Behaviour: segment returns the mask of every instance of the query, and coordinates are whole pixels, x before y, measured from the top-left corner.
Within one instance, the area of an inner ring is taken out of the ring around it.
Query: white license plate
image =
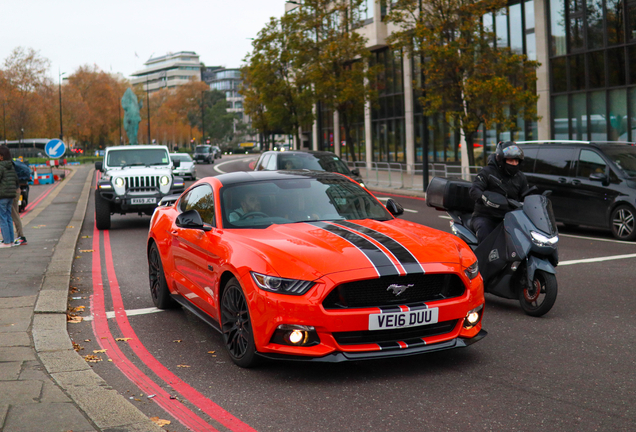
[[[422,309],[404,312],[400,312],[373,314],[369,315],[369,330],[379,330],[412,327],[438,323],[438,308],[430,308],[428,309]]]
[[[132,198],[131,200],[131,204],[156,204],[156,198],[152,197],[154,198]]]

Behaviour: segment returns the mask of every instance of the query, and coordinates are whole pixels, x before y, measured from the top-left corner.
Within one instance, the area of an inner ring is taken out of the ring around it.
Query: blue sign
[[[47,155],[51,158],[55,158],[55,159],[59,158],[64,155],[66,150],[66,146],[64,142],[58,139],[51,139],[45,146],[45,151]]]

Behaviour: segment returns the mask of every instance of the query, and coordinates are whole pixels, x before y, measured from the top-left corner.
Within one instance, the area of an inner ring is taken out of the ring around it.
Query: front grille
[[[401,276],[386,276],[373,279],[363,280],[342,284],[333,289],[323,302],[323,306],[327,309],[358,308],[398,305],[406,305],[461,296],[465,292],[465,287],[460,277],[455,274],[427,274],[420,273]],[[389,287],[394,284],[407,286],[412,285],[399,295],[395,295]]]
[[[124,177],[126,189],[133,192],[149,192],[159,190],[159,180],[160,176],[133,176],[129,177]]]
[[[378,343],[378,344],[395,342],[400,341],[409,341],[437,335],[449,333],[455,328],[458,320],[451,320],[434,324],[424,326],[385,330],[369,331],[336,332],[332,334],[338,344],[343,345]]]

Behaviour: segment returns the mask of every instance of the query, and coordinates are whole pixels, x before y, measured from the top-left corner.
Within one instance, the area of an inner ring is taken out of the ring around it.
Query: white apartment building
[[[151,93],[164,88],[173,88],[185,84],[193,79],[197,81],[201,80],[201,65],[199,59],[199,55],[192,51],[182,51],[174,53],[169,53],[163,56],[157,57],[152,57],[144,63],[145,68],[133,73],[131,81],[134,86],[143,84],[143,88]]]

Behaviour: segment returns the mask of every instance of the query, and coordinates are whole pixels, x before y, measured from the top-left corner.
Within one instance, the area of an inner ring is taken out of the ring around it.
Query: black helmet
[[[495,154],[496,156],[497,162],[501,164],[506,159],[518,159],[520,163],[524,161],[524,155],[523,151],[519,145],[512,141],[507,141],[505,142],[499,142],[497,145]]]

